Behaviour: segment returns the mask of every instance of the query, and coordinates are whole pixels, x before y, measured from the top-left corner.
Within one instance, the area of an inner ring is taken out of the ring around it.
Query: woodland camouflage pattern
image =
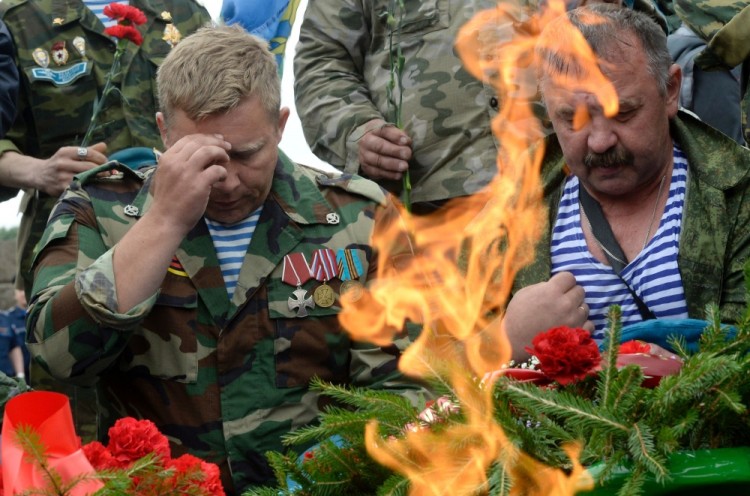
[[[672,122],[672,137],[687,156],[689,163],[688,185],[679,244],[678,262],[690,318],[704,319],[706,304],[718,304],[722,322],[735,322],[742,318],[746,305],[744,266],[750,255],[750,150],[740,146],[731,139],[686,113],[680,112]],[[553,134],[548,141],[542,168],[544,195],[550,212],[542,236],[537,244],[534,263],[518,272],[514,285],[515,290],[539,282],[548,280],[551,274],[550,259],[550,238],[565,180],[564,159],[559,144]]]
[[[111,38],[103,34],[103,23],[79,0],[3,0],[0,4],[0,12],[14,39],[21,81],[18,116],[6,139],[0,141],[0,154],[11,149],[38,158],[49,158],[62,146],[75,146],[80,143],[88,127],[95,102],[104,85],[105,77],[111,66],[115,45]],[[89,144],[106,141],[109,154],[127,147],[139,146],[161,148],[162,144],[154,115],[158,109],[155,80],[156,70],[172,47],[163,38],[168,25],[172,24],[184,37],[211,21],[208,12],[194,0],[131,0],[130,5],[142,9],[148,21],[138,28],[145,39],[141,47],[130,46],[123,56],[121,76],[114,81],[122,91],[122,99],[115,92],[111,93],[99,119],[101,124]],[[22,275],[29,291],[32,251],[42,233],[55,199],[42,194],[38,198],[31,192],[24,197],[21,207],[24,214],[19,245]],[[56,71],[76,68],[85,62],[85,73],[69,82],[57,84],[35,77],[32,71],[41,67],[33,58],[35,49],[44,49],[50,58],[48,67]],[[52,45],[64,41],[68,56],[67,62],[59,66],[52,60]],[[0,187],[0,199],[13,198],[18,190]],[[85,40],[85,54],[81,53],[73,43],[78,36]]]
[[[440,200],[476,192],[488,183],[496,172],[497,145],[491,132],[490,120],[497,114],[497,99],[493,89],[470,76],[454,52],[453,45],[459,28],[479,10],[496,6],[494,0],[447,1],[443,0],[405,0],[404,16],[401,22],[401,45],[404,57],[402,114],[406,133],[412,138],[414,154],[410,164],[413,202]],[[390,0],[344,0],[339,2],[311,1],[306,9],[294,60],[295,98],[306,138],[315,154],[323,160],[347,172],[359,172],[358,141],[365,134],[364,123],[376,118],[394,122],[385,93],[390,74],[388,39],[391,29],[386,22]],[[390,191],[399,192],[401,181],[396,184],[385,184]]]
[[[337,174],[331,175],[296,165],[280,154],[272,186],[246,256],[233,301],[229,301],[211,238],[204,221],[198,223],[175,254],[182,267],[168,272],[159,292],[124,315],[108,310],[116,307],[112,261],[113,247],[138,219],[124,215],[124,206],[135,205],[141,214],[152,204],[149,192],[154,168],[133,171],[115,162],[98,169],[117,168],[122,174],[108,178],[95,178],[96,170],[79,176],[54,209],[35,268],[34,294],[29,311],[29,348],[55,376],[81,384],[97,383],[105,425],[124,415],[150,418],[173,443],[174,457],[185,451],[219,464],[229,495],[234,481],[236,491],[274,479],[263,454],[270,450],[285,451],[280,438],[289,431],[315,421],[325,402],[306,386],[313,375],[334,383],[400,388],[406,385],[396,367],[400,351],[409,341],[405,337],[386,349],[352,342],[337,323],[338,301],[330,308],[315,307],[307,318],[298,318],[286,303],[296,288],[282,282],[283,256],[301,251],[311,263],[313,250],[323,248],[356,250],[363,264],[362,282],[369,282],[376,272],[377,253],[368,245],[374,222],[399,219],[395,206],[377,185],[363,178]],[[310,294],[320,283],[313,279],[301,286]],[[340,215],[338,224],[326,220],[331,211]],[[341,280],[328,281],[338,295]]]
[[[707,48],[695,58],[695,63],[705,70],[732,68],[744,63],[744,97],[742,103],[742,112],[743,126],[746,142],[750,143],[750,124],[747,117],[750,112],[750,92],[747,85],[750,78],[750,0],[674,0],[674,7],[679,18],[708,44]]]

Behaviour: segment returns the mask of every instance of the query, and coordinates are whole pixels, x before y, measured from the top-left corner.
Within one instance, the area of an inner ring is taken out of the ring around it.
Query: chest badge
[[[53,44],[52,49],[52,58],[56,65],[61,66],[66,64],[69,58],[69,53],[65,45],[65,41],[58,41]]]
[[[33,60],[41,67],[46,68],[49,66],[50,59],[49,55],[47,51],[41,48],[37,48],[33,51],[32,56]]]
[[[170,23],[165,26],[162,39],[172,48],[180,42],[181,38],[181,34],[177,27]]]
[[[86,43],[85,39],[81,36],[77,36],[73,39],[72,43],[77,52],[81,55],[82,58],[86,59]]]
[[[326,214],[326,220],[328,224],[335,225],[339,223],[340,222],[340,218],[338,214],[334,212]]]
[[[139,209],[136,205],[129,204],[124,207],[123,212],[126,216],[133,217],[137,217],[139,214]]]

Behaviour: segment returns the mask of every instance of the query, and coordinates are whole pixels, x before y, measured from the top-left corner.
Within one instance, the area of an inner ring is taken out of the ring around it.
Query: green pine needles
[[[669,343],[684,362],[678,374],[664,377],[654,388],[645,387],[643,370],[635,365],[616,367],[621,332],[619,307],[613,307],[600,370],[582,380],[563,386],[543,387],[502,376],[494,384],[494,419],[511,441],[506,451],[488,470],[486,484],[473,494],[496,496],[509,494],[516,478],[524,472],[503,461],[517,459],[513,453],[518,449],[543,464],[569,471],[574,467],[565,448],[574,444],[580,446],[579,460],[596,479],[599,494],[642,495],[645,485],[658,486],[671,480],[670,461],[679,452],[750,445],[750,423],[747,406],[750,399],[750,322],[747,316],[735,328],[721,325],[716,307],[707,310],[707,325],[694,352],[676,336]],[[285,438],[288,444],[304,448],[319,442],[307,455],[269,453],[269,459],[276,473],[280,488],[254,490],[246,495],[407,495],[410,484],[404,477],[379,465],[369,457],[364,445],[365,427],[370,420],[377,419],[381,438],[403,437],[408,426],[419,423],[419,411],[406,399],[394,393],[361,389],[348,389],[317,382],[313,386],[332,398],[338,406],[329,409],[320,420],[320,425],[296,431]],[[432,434],[453,423],[466,422],[461,412],[452,412],[425,428]]]

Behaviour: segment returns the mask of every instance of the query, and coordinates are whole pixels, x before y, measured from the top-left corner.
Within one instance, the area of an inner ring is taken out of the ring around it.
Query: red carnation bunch
[[[121,40],[128,40],[138,46],[142,44],[143,40],[142,36],[135,26],[141,25],[145,23],[147,19],[143,12],[139,9],[128,5],[124,5],[116,3],[111,3],[103,9],[103,14],[111,19],[118,21],[116,25],[109,27],[105,29],[105,34]]]
[[[562,385],[566,385],[581,380],[594,371],[601,361],[601,356],[597,345],[588,331],[578,328],[571,328],[563,326],[550,329],[535,336],[532,342],[532,347],[525,347],[526,351],[538,358],[539,362],[538,368],[544,375]]]
[[[91,442],[82,447],[84,454],[96,471],[109,471],[115,474],[119,471],[129,471],[131,482],[130,493],[144,496],[166,494],[198,494],[208,496],[224,496],[224,492],[218,466],[188,454],[172,459],[168,440],[157,428],[153,422],[126,417],[117,421],[109,431],[109,442],[106,447],[100,442]],[[134,467],[148,455],[153,455],[153,464],[144,466],[141,470]],[[112,480],[115,476],[109,476],[105,481]],[[106,488],[102,494],[107,494]]]

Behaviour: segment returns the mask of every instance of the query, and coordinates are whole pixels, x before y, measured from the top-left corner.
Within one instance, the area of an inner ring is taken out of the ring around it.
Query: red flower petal
[[[166,437],[158,431],[154,423],[148,420],[138,420],[131,417],[127,417],[118,420],[109,431],[109,442],[108,447],[118,467],[127,468],[135,461],[151,453],[155,454],[164,460],[169,460],[171,455],[169,443]]]
[[[637,340],[633,340],[622,343],[619,348],[619,354],[645,353],[649,353],[651,350],[651,346],[647,343],[643,341]]]
[[[125,22],[129,22],[138,25],[144,24],[147,19],[144,13],[138,8],[113,2],[106,6],[103,10],[104,15],[111,19],[116,20],[120,23]]]
[[[594,371],[601,361],[601,356],[597,345],[588,331],[578,328],[572,328],[561,326],[536,335],[532,342],[532,347],[527,347],[525,350],[539,359],[539,370],[549,378],[563,385],[569,384],[581,380]]]
[[[125,39],[129,40],[139,47],[142,44],[143,40],[142,36],[138,30],[133,26],[119,24],[114,26],[109,27],[104,30],[105,34],[118,39]]]

